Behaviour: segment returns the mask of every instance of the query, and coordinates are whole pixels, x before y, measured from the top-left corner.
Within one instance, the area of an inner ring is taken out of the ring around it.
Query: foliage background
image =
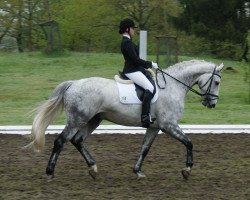
[[[250,4],[248,0],[150,0],[60,0],[1,0],[0,5],[0,47],[7,49],[11,48],[9,44],[15,39],[18,51],[30,51],[39,50],[45,47],[46,43],[45,37],[39,24],[47,21],[54,20],[58,22],[61,30],[63,48],[69,50],[89,52],[119,52],[119,47],[120,37],[118,33],[118,27],[120,20],[126,17],[132,18],[136,23],[140,29],[148,31],[148,44],[149,54],[155,54],[155,37],[160,35],[177,36],[180,48],[179,50],[181,55],[197,55],[197,53],[204,55],[208,55],[212,54],[221,57],[240,60],[243,53],[243,48],[250,25]],[[139,38],[134,38],[137,43]],[[11,45],[15,49],[16,45]]]

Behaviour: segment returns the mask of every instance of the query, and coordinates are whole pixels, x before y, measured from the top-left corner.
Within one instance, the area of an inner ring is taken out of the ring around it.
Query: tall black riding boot
[[[153,97],[153,94],[148,90],[146,90],[144,94],[144,96],[142,104],[142,112],[141,117],[142,127],[147,128],[151,127],[150,126],[150,121],[151,123],[150,116],[150,107],[151,101]]]

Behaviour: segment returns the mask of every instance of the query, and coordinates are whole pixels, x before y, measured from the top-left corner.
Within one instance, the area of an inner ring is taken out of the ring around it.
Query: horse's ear
[[[217,68],[218,71],[222,71],[223,67],[224,69],[224,64],[222,62]]]

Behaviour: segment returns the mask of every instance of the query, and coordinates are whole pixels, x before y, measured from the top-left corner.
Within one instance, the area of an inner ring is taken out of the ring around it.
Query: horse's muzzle
[[[206,107],[211,108],[215,108],[216,104],[211,104],[210,106],[210,104]]]
[[[211,108],[215,108],[216,104],[217,103],[211,103],[210,101],[204,100],[203,99],[202,104],[206,107],[207,107],[211,109]]]

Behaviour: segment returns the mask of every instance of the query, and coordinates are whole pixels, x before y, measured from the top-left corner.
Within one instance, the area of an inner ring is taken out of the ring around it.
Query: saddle
[[[125,84],[133,84],[134,82],[126,77],[123,72],[119,71],[119,75],[115,75],[114,78],[117,82]],[[156,75],[154,71],[151,69],[146,69],[146,74],[147,72],[146,77],[154,80],[155,80]]]
[[[133,103],[140,103],[142,102],[145,90],[143,88],[136,84],[131,80],[126,77],[123,73],[119,71],[119,75],[115,75],[114,78],[117,83],[119,89],[120,99],[121,102],[124,103],[128,104]],[[153,98],[152,101],[153,102],[157,100],[158,94],[156,88],[155,81],[155,76],[156,78],[155,72],[151,69],[147,69],[145,75],[152,84],[154,87],[154,91],[153,95],[157,98]],[[134,100],[137,98],[139,101]],[[156,94],[157,92],[157,95],[154,94]]]

